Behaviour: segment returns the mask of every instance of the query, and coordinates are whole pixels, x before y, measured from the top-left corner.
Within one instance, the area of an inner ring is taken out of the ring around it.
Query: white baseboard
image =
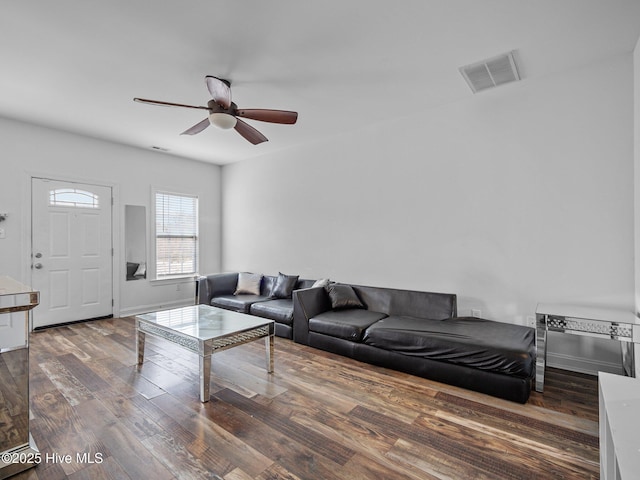
[[[600,371],[622,375],[623,371],[621,364],[594,360],[594,359],[578,357],[548,352],[547,357],[547,366],[586,374],[595,375]]]
[[[190,306],[194,304],[193,300],[188,300],[182,299],[171,302],[159,304],[142,305],[138,305],[134,307],[129,308],[121,309],[117,317],[124,317],[137,315],[151,312],[156,311],[169,309],[182,307],[186,306]]]

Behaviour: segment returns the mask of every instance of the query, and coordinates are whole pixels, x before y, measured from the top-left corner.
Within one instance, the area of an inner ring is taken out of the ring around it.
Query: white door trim
[[[111,188],[113,201],[112,210],[112,246],[114,250],[112,272],[113,316],[120,317],[120,292],[121,286],[120,279],[124,277],[122,256],[120,240],[121,236],[121,205],[119,184],[91,178],[56,174],[51,172],[33,171],[26,171],[23,177],[22,220],[23,229],[21,233],[23,238],[21,255],[23,268],[22,273],[23,283],[32,284],[31,258],[32,246],[32,178],[44,178],[56,181],[92,184]],[[33,331],[33,325],[29,324],[29,331]]]

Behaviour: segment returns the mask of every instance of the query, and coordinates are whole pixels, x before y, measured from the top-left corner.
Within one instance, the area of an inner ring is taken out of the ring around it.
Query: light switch
[[[0,239],[4,239],[6,238],[5,231],[5,230],[0,228]]]

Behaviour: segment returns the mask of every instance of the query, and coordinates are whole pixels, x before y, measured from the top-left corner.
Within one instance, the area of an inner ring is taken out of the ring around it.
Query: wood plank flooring
[[[31,335],[31,431],[44,459],[38,466],[13,478],[21,480],[92,479],[221,479],[229,480],[308,479],[586,479],[599,477],[597,377],[549,369],[544,394],[533,393],[526,406],[354,361],[276,337],[275,373],[266,374],[264,342],[258,341],[222,352],[213,356],[210,403],[199,403],[197,356],[163,341],[147,336],[145,363],[139,370],[136,366],[133,318],[101,320],[45,330]],[[59,460],[69,454],[70,462]]]

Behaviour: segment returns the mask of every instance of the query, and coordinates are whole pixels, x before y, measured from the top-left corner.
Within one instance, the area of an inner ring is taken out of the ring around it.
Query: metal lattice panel
[[[553,316],[548,317],[547,325],[550,330],[571,331],[588,333],[612,337],[632,338],[632,326],[625,324],[620,325],[615,323],[582,319],[575,319]]]
[[[164,330],[142,322],[140,322],[138,328],[141,331],[166,339],[183,347],[196,353],[199,353],[199,342],[195,339]]]
[[[248,342],[269,335],[269,326],[265,326],[245,332],[242,332],[225,338],[214,340],[210,344],[213,351],[225,348],[229,346]]]

